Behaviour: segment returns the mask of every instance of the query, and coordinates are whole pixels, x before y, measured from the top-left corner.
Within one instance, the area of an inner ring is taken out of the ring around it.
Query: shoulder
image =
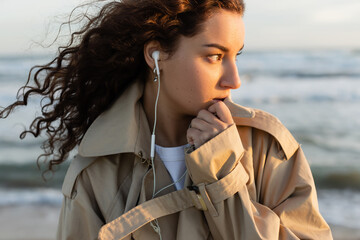
[[[83,157],[80,155],[76,155],[72,160],[70,164],[66,174],[63,182],[62,191],[65,196],[73,199],[77,184],[88,185],[95,190],[98,189],[102,189],[103,182],[112,182],[116,190],[117,186],[118,178],[122,178],[118,175],[127,173],[123,171],[119,171],[120,168],[127,171],[130,171],[133,164],[128,161],[122,161],[121,167],[120,164],[120,154],[116,155],[96,157]],[[87,180],[79,183],[79,176]],[[108,185],[109,189],[112,187]]]
[[[249,127],[253,128],[258,129],[267,133],[274,137],[280,145],[284,152],[287,159],[291,158],[300,146],[293,136],[286,127],[282,124],[280,120],[271,114],[261,110],[251,108],[247,108],[231,102],[229,107],[232,113],[235,124],[239,127]]]
[[[81,157],[80,155],[76,155],[71,161],[68,169],[65,176],[62,187],[62,191],[65,196],[69,198],[73,198],[73,192],[75,183],[77,178],[81,172],[95,162],[96,158],[91,158]]]

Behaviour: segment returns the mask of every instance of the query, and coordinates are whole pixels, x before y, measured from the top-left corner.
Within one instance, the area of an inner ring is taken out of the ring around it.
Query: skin
[[[230,95],[230,90],[239,88],[241,84],[236,64],[236,58],[243,46],[245,33],[243,21],[240,14],[225,10],[218,10],[203,24],[203,28],[198,34],[191,38],[181,37],[176,51],[170,56],[161,50],[160,46],[155,42],[150,42],[144,46],[144,56],[151,70],[155,65],[151,55],[154,50],[160,51],[160,59],[159,63],[161,75],[161,89],[158,108],[158,116],[156,132],[156,144],[165,147],[173,147],[190,143],[198,147],[218,134],[233,124],[231,113],[222,100]],[[151,130],[154,122],[154,107],[158,84],[153,82],[153,76],[149,76],[145,89],[143,100],[144,107]]]

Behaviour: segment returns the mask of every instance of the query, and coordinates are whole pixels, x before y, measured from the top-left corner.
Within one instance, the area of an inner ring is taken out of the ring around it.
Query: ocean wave
[[[66,172],[69,165],[66,163],[60,166],[55,166],[54,173],[50,172],[44,173],[45,168],[39,169],[36,163],[36,159],[28,163],[8,163],[0,165],[0,187],[7,188],[12,188],[16,189],[25,188],[60,188]],[[46,176],[46,181],[42,178]]]
[[[261,75],[272,76],[279,78],[287,78],[291,76],[298,79],[308,78],[317,79],[327,79],[343,77],[359,78],[360,74],[360,70],[358,67],[360,64],[360,57],[352,52],[350,51],[298,51],[289,51],[283,52],[279,51],[273,52],[270,51],[266,52],[247,52],[245,51],[238,60],[238,65],[240,73],[255,76]]]
[[[20,141],[19,139],[9,138],[5,138],[1,137],[0,140],[0,149],[4,150],[9,149],[28,148],[38,148],[41,146],[42,142],[41,140],[37,139],[30,141]]]
[[[64,177],[68,167],[68,163],[58,166],[54,173],[46,176],[51,178],[46,183],[42,178],[42,173],[37,167],[35,162],[23,164],[0,164],[0,187],[13,188],[22,188],[26,187],[35,188],[60,188]],[[325,166],[313,165],[311,167],[317,187],[323,189],[349,189],[360,190],[360,167],[351,166],[347,167]]]
[[[346,128],[341,129],[341,128],[336,129],[336,128],[330,130],[321,126],[315,125],[306,129],[300,127],[296,129],[292,129],[291,131],[296,137],[298,141],[305,145],[310,145],[314,147],[325,151],[329,153],[337,153],[341,152],[355,155],[360,156],[360,142],[356,141],[360,134],[352,133]]]
[[[320,212],[328,223],[342,226],[360,229],[360,223],[358,220],[360,217],[360,208],[356,207],[360,205],[360,192],[348,190],[318,190],[318,197]],[[60,207],[63,199],[63,196],[60,189],[43,189],[45,188],[37,189],[38,188],[30,189],[8,189],[0,188],[0,207],[30,205],[44,205]]]
[[[336,96],[316,95],[310,95],[306,96],[270,96],[254,97],[245,97],[237,98],[239,102],[240,102],[244,105],[251,105],[255,103],[258,104],[285,104],[308,103],[315,103],[313,104],[322,103],[327,103],[350,102],[360,102],[360,96]]]
[[[350,167],[336,167],[316,166],[312,166],[311,168],[317,188],[324,189],[349,189],[353,190],[360,191],[360,169],[354,166]]]
[[[290,79],[286,81],[277,78],[263,77],[259,77],[255,79],[242,79],[242,86],[238,89],[232,91],[232,95],[238,102],[255,103],[286,103],[309,102],[313,102],[317,103],[322,102],[360,102],[360,81],[348,78],[338,79],[336,81],[296,80]]]
[[[285,70],[281,69],[277,70],[268,70],[270,71],[262,70],[261,71],[254,69],[247,69],[240,72],[240,76],[249,80],[253,80],[257,78],[274,78],[279,80],[288,81],[302,81],[306,80],[319,81],[334,81],[345,78],[351,79],[355,80],[360,81],[360,72],[340,71],[335,72],[326,70],[318,72],[319,71],[299,70]]]
[[[288,78],[299,79],[299,80],[304,79],[310,79],[314,80],[318,79],[322,80],[333,80],[331,79],[337,80],[340,78],[353,78],[359,80],[360,80],[360,73],[354,72],[356,73],[348,72],[332,72],[334,73],[328,72],[283,72],[275,75],[275,77],[283,78],[288,79]]]
[[[360,70],[358,66],[360,65],[360,57],[355,50],[353,51],[264,51],[260,52],[252,51],[245,51],[238,59],[237,64],[241,75],[247,75],[253,78],[264,76],[287,80],[290,78],[298,79],[327,80],[342,78],[347,78],[360,79]],[[29,71],[32,66],[48,62],[53,58],[49,55],[29,56],[16,56],[0,56],[0,83],[11,79],[23,83],[27,78]]]
[[[7,164],[9,163],[19,165],[34,162],[36,162],[37,159],[43,152],[43,150],[38,146],[23,148],[19,147],[9,148],[0,148],[0,152],[2,153],[0,156],[0,164]]]
[[[348,189],[344,190],[328,190],[323,189],[318,191],[318,196],[320,212],[328,223],[341,226],[353,228],[360,229],[360,220],[359,222],[360,214],[360,207],[356,207],[360,205],[360,191],[353,191]]]
[[[327,222],[331,224],[360,229],[360,223],[358,220],[360,217],[360,208],[356,207],[360,205],[360,192],[348,190],[319,189],[318,194],[319,208],[321,213]],[[44,188],[20,189],[16,189],[0,188],[0,207],[30,205],[44,205],[60,207],[63,199],[63,196],[60,189]]]
[[[0,188],[0,206],[19,205],[53,205],[60,206],[62,201],[63,195],[59,189],[43,188],[21,189],[14,189]]]
[[[35,66],[36,65],[45,63],[50,62],[48,61],[52,59],[48,56],[42,55],[34,55],[30,56],[22,55],[16,55],[12,56],[0,56],[0,77],[1,75],[0,81],[8,76],[27,76],[31,67]],[[17,79],[21,81],[23,80],[21,79]]]

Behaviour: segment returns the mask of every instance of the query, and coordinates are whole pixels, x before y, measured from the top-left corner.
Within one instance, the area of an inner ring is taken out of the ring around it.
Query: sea
[[[293,50],[253,51],[247,50],[237,60],[242,86],[232,92],[232,99],[242,105],[264,110],[276,116],[290,131],[301,145],[310,164],[316,184],[320,211],[329,224],[360,229],[360,63],[360,50]],[[37,156],[42,153],[41,144],[44,138],[36,139],[29,134],[23,141],[18,138],[20,134],[40,112],[39,98],[34,97],[26,107],[19,107],[6,119],[0,119],[0,207],[19,205],[47,205],[60,206],[62,201],[61,186],[68,164],[61,166],[45,183],[36,164]],[[4,107],[16,100],[17,91],[26,82],[30,68],[35,65],[47,63],[51,60],[52,55],[8,55],[0,57],[0,106]]]

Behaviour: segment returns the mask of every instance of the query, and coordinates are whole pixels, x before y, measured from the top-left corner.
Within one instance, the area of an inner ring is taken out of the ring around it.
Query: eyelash
[[[210,61],[215,62],[221,61],[223,58],[223,54],[211,54],[213,55],[209,55],[207,56]],[[235,60],[237,60],[237,57],[241,55],[242,53],[242,51],[239,51],[236,55]],[[218,58],[215,60],[212,58],[214,57]]]
[[[236,54],[235,60],[237,61],[238,60],[238,56],[239,56],[244,52],[240,51]]]

